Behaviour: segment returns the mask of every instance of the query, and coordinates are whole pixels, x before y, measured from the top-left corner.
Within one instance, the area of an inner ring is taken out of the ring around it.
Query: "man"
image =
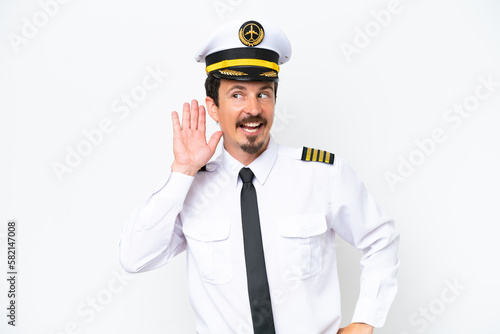
[[[274,116],[279,66],[290,59],[291,47],[283,32],[270,23],[247,21],[227,24],[217,31],[197,55],[196,60],[207,62],[206,109],[195,100],[183,105],[182,124],[177,113],[172,112],[174,161],[167,182],[152,195],[126,226],[120,244],[120,260],[124,269],[130,272],[148,271],[166,264],[170,258],[187,249],[188,283],[192,305],[195,312],[197,333],[252,333],[316,334],[320,333],[365,334],[373,333],[373,328],[383,325],[397,288],[395,276],[399,266],[397,255],[398,234],[392,221],[381,212],[351,168],[339,158],[328,152],[307,148],[291,148],[276,144],[270,136]],[[363,252],[360,296],[350,326],[340,329],[340,300],[335,253],[335,238],[337,234]],[[215,132],[207,143],[205,134],[206,112],[220,125],[221,131]],[[210,161],[222,136],[224,150],[217,160]]]

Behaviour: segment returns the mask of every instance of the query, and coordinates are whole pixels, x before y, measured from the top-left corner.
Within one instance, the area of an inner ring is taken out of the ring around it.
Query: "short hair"
[[[222,80],[211,73],[209,73],[205,82],[206,97],[207,96],[211,98],[212,98],[214,102],[217,107],[219,106],[219,90],[221,81]],[[278,82],[274,82],[274,86],[275,100],[277,97]]]

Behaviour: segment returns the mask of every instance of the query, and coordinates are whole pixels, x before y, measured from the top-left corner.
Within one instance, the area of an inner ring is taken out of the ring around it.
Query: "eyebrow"
[[[230,87],[229,91],[231,91],[235,89],[246,90],[246,87],[241,85],[235,85],[231,87]]]
[[[270,85],[266,85],[262,87],[261,86],[261,90],[271,89],[272,91],[274,88],[274,86],[269,84]]]
[[[235,89],[244,90],[246,90],[246,87],[241,85],[235,84],[237,85],[232,86],[228,91],[231,91]],[[271,89],[271,91],[274,87],[273,86],[269,84],[269,85],[262,86],[260,89],[260,91],[266,90],[267,89]]]

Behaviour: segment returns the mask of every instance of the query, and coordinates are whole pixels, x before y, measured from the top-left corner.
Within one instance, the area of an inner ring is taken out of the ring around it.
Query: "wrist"
[[[190,165],[187,165],[179,164],[174,161],[174,162],[171,167],[171,171],[174,172],[180,173],[191,176],[195,176],[199,169],[198,167]]]

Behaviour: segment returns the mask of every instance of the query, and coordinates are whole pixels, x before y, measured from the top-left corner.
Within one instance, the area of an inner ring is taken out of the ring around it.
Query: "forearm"
[[[384,323],[397,290],[397,283],[396,276],[399,266],[399,261],[397,256],[399,241],[399,234],[395,228],[394,221],[382,212],[350,166],[342,163],[340,167],[340,177],[337,178],[335,198],[341,209],[337,211],[332,220],[337,231],[340,236],[358,249],[364,251],[361,260],[361,266],[362,270],[360,284],[360,293],[352,321],[354,323],[366,323],[376,327],[381,327]]]
[[[192,181],[192,177],[175,173],[171,173],[167,183],[158,191],[153,194],[143,206],[136,211],[124,228],[119,247],[119,256],[122,267],[129,272],[140,272],[157,268],[167,263],[169,259],[185,249],[185,242],[178,216]]]
[[[379,232],[381,237],[375,241],[365,250],[361,260],[361,264],[362,270],[360,282],[360,292],[353,317],[351,322],[365,322],[377,327],[383,326],[391,305],[395,297],[397,290],[397,281],[396,277],[399,267],[399,262],[397,255],[399,240],[399,235],[395,230],[392,221],[385,226],[381,226]]]

